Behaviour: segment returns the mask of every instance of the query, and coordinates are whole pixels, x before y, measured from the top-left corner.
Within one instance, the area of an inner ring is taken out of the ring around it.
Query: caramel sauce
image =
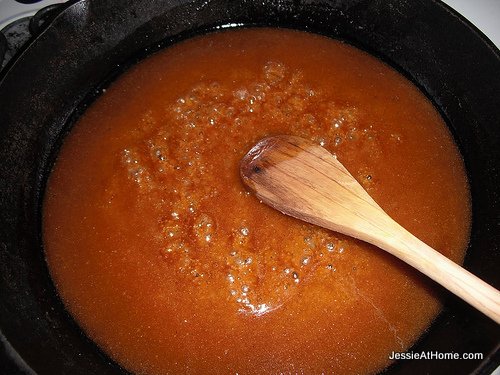
[[[298,135],[313,140],[335,154],[374,198],[391,216],[414,234],[455,261],[462,262],[469,235],[470,201],[464,165],[447,127],[429,101],[405,78],[378,60],[344,43],[307,33],[272,29],[247,29],[212,34],[187,40],[157,53],[127,71],[85,112],[65,141],[47,186],[43,220],[45,251],[51,275],[66,306],[90,338],[122,366],[139,374],[208,373],[375,373],[388,365],[391,351],[404,351],[421,335],[440,310],[440,303],[428,280],[385,252],[359,241],[292,219],[260,203],[246,191],[239,178],[239,161],[252,145],[265,136],[280,134]]]

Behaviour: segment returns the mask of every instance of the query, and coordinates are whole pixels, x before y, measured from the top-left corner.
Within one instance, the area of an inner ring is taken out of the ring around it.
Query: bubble
[[[304,122],[309,125],[314,125],[316,121],[316,120],[315,116],[309,113],[307,115],[306,113],[303,117]]]
[[[328,264],[326,267],[326,269],[333,271],[337,270],[335,268],[332,264]]]
[[[266,90],[267,92],[270,88],[270,86],[264,83],[257,83],[253,85],[252,84],[251,91],[256,95],[254,95],[257,99],[262,100],[265,96]]]
[[[263,69],[265,78],[272,86],[272,84],[276,84],[283,80],[285,76],[286,69],[284,65],[278,62],[273,62],[271,61],[267,63],[266,64]]]
[[[235,108],[231,106],[229,106],[225,111],[225,116],[229,118],[232,118],[234,116],[235,112]]]
[[[176,223],[168,222],[163,225],[162,231],[164,234],[166,238],[172,238],[176,236],[180,230],[181,229],[179,225]]]
[[[248,95],[248,91],[245,89],[239,89],[235,91],[233,95],[238,99],[243,100],[245,100],[246,99]]]
[[[210,83],[210,89],[214,90],[218,90],[220,87],[221,86],[219,82],[214,81]]]
[[[166,248],[160,250],[160,255],[164,256],[164,257],[169,255],[169,254],[173,253],[174,249],[170,247]]]
[[[137,159],[133,158],[131,150],[127,149],[124,149],[122,152],[122,161],[126,164],[132,164],[137,163]]]
[[[310,249],[314,249],[315,248],[315,244],[313,239],[310,237],[304,237],[304,241],[306,244]]]
[[[354,128],[351,128],[348,134],[348,139],[352,141],[357,139],[358,137],[357,132],[357,128],[353,127]]]
[[[193,224],[193,231],[195,235],[199,240],[199,244],[207,243],[212,241],[215,230],[214,222],[212,218],[208,215],[202,212],[195,220]]]
[[[198,277],[203,277],[204,275],[204,274],[199,272],[198,270],[194,269],[190,271],[191,275],[197,278]]]
[[[248,227],[241,227],[238,229],[234,230],[234,234],[232,246],[236,249],[240,249],[244,248],[248,246],[250,240],[249,235],[250,232]]]
[[[131,177],[137,182],[139,182],[142,180],[142,176],[144,173],[144,168],[140,167],[132,169],[129,172]]]
[[[332,252],[335,250],[335,245],[332,243],[327,243],[326,245],[327,251]]]
[[[162,153],[161,149],[155,149],[154,154],[158,160],[163,161],[167,160],[166,159],[166,158]]]
[[[391,134],[390,137],[390,139],[395,141],[397,142],[401,142],[401,136],[398,134]]]

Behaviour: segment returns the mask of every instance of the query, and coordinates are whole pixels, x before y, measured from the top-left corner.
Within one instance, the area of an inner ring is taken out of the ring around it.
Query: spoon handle
[[[500,324],[500,292],[468,271],[452,261],[420,240],[387,216],[394,223],[392,228],[386,228],[388,233],[392,232],[392,236],[376,236],[379,238],[366,238],[365,240],[374,244],[394,255],[418,270],[446,288],[453,293],[495,321]]]

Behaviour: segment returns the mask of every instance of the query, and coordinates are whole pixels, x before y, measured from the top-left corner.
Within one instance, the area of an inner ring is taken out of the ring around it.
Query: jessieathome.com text
[[[444,352],[432,351],[410,352],[393,352],[389,356],[389,360],[403,360],[407,359],[426,360],[460,360],[458,359],[467,360],[483,360],[483,353],[466,353]]]

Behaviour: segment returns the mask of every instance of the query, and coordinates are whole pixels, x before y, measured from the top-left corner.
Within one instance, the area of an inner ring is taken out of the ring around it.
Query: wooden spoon
[[[500,324],[500,292],[427,245],[406,230],[385,213],[348,171],[335,157],[322,147],[302,138],[291,136],[276,136],[263,139],[252,148],[241,161],[240,171],[243,181],[256,195],[260,200],[287,215],[363,240],[389,252],[428,276]]]

